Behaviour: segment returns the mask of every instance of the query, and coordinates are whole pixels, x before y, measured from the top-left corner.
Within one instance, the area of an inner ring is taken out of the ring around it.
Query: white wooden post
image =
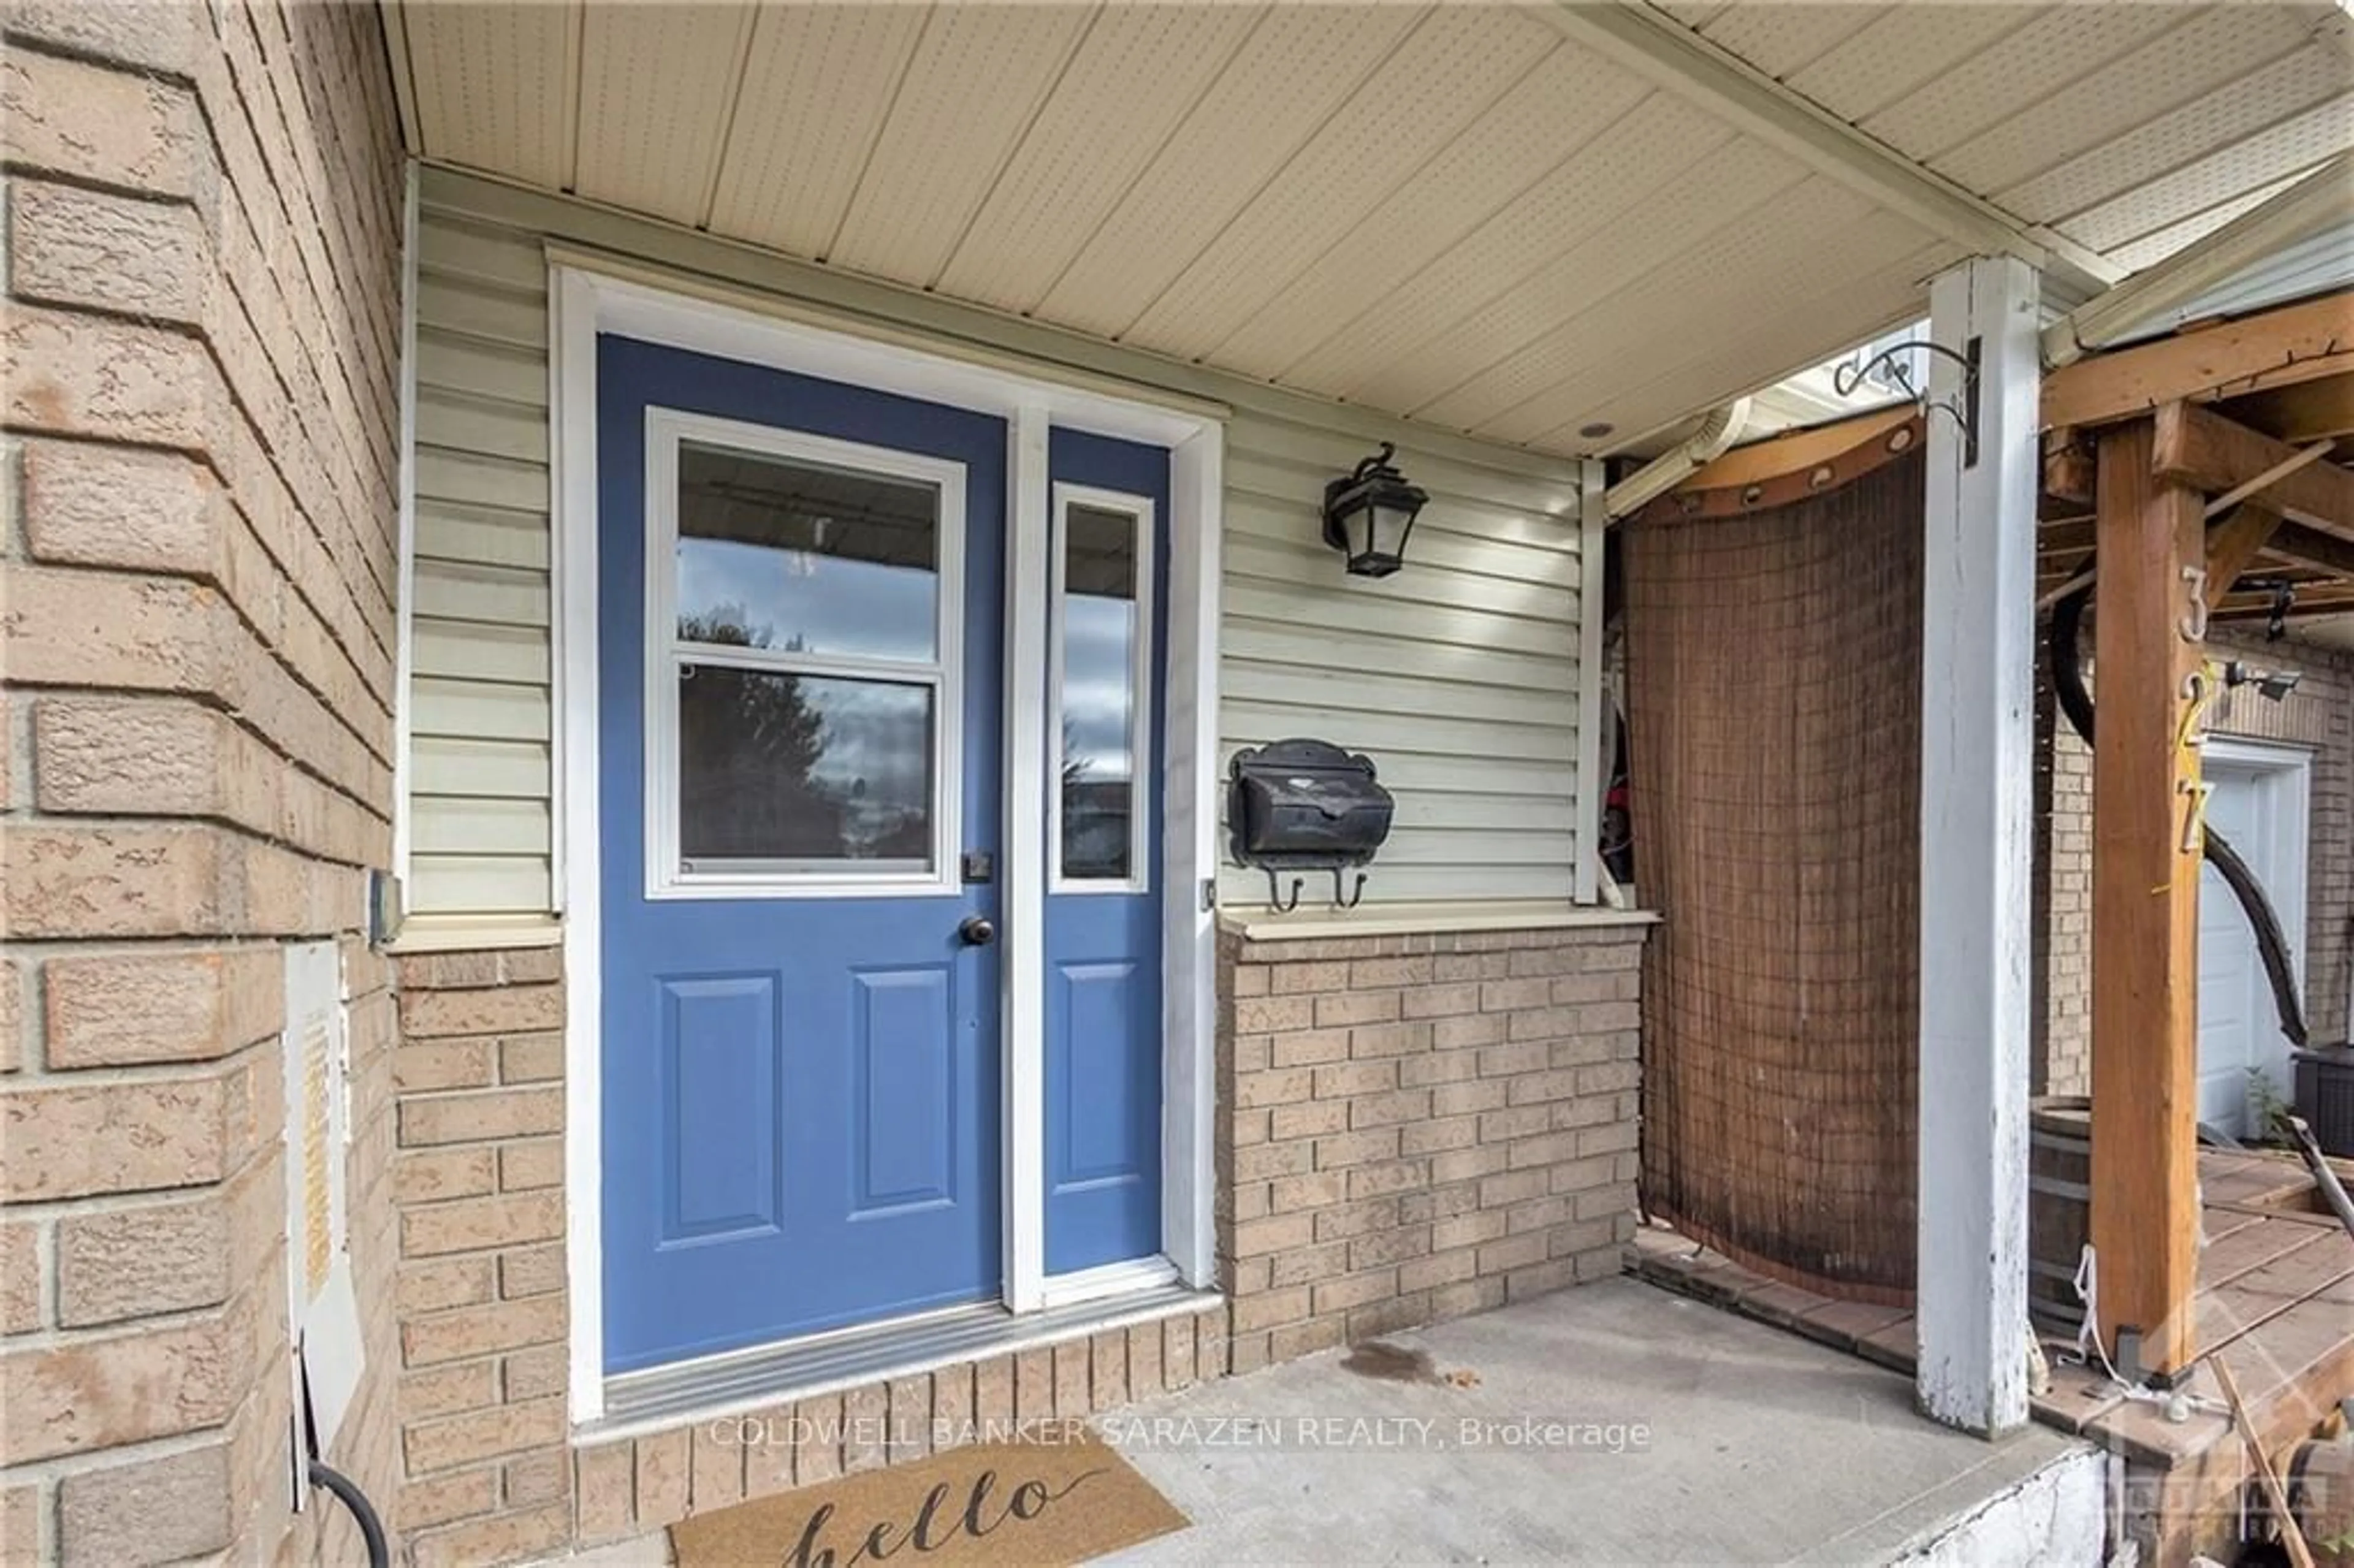
[[[1581,906],[1600,901],[1600,825],[1615,758],[1605,752],[1603,654],[1607,514],[1606,470],[1599,460],[1585,460],[1580,466],[1580,584],[1576,711],[1576,857],[1573,871],[1573,897]]]
[[[1961,421],[1934,408],[1928,418],[1923,694],[1917,1270],[1918,1397],[1925,1413],[1945,1424],[1991,1436],[2026,1421],[2031,816],[2035,554],[2039,450],[2039,286],[2034,270],[2014,258],[1980,258],[1941,273],[1931,286],[1932,340],[1961,355],[1978,342],[1977,460],[1970,462]],[[1965,413],[1969,401],[1959,366],[1933,355],[1931,399]]]

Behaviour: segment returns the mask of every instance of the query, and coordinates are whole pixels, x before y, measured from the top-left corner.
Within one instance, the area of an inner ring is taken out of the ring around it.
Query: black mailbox
[[[1334,878],[1334,903],[1352,908],[1362,896],[1365,878],[1361,873],[1350,895],[1342,898],[1341,871],[1367,863],[1388,835],[1394,809],[1391,794],[1378,783],[1373,762],[1318,739],[1294,738],[1237,752],[1230,762],[1227,811],[1231,853],[1236,863],[1264,869],[1269,876],[1270,902],[1280,911],[1297,907],[1302,878],[1294,878],[1289,903],[1277,897],[1278,871],[1329,871]]]

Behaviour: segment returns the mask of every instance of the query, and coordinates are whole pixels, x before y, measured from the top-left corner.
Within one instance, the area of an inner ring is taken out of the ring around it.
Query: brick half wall
[[[557,1552],[572,1537],[572,1467],[569,1446],[563,1001],[561,954],[554,948],[409,956],[398,961],[400,1042],[393,1055],[398,1146],[392,1174],[398,1238],[400,1479],[392,1521],[418,1563],[506,1561]]]
[[[1636,1222],[1641,924],[1564,928],[1257,941],[1230,931],[1220,937],[1216,1156],[1219,1268],[1232,1302],[1232,1369],[1237,1372],[1617,1273]]]
[[[1007,1421],[1074,1420],[1222,1375],[1227,1364],[1225,1308],[1217,1306],[810,1398],[715,1414],[630,1438],[576,1437],[570,1425],[563,968],[558,948],[411,954],[398,961],[399,1044],[392,1054],[399,1148],[392,1169],[398,1242],[400,1478],[391,1520],[410,1562],[425,1565],[516,1562],[629,1538],[737,1501],[924,1457]]]
[[[400,1469],[394,1519],[416,1563],[513,1561],[630,1537],[750,1497],[922,1457],[972,1422],[1080,1418],[1213,1378],[1617,1273],[1635,1223],[1640,925],[1269,943],[1227,934],[1220,941],[1216,1167],[1220,1276],[1230,1302],[1087,1337],[616,1440],[568,1428],[562,956],[554,948],[426,954],[400,959],[397,1085]]]

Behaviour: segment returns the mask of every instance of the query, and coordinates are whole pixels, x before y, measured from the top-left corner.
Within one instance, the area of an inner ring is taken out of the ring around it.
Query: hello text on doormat
[[[1046,1568],[1080,1563],[1186,1526],[1189,1520],[1123,1458],[1092,1434],[1066,1432],[1053,1443],[994,1442],[961,1448],[917,1463],[874,1471],[694,1517],[671,1529],[677,1568]]]

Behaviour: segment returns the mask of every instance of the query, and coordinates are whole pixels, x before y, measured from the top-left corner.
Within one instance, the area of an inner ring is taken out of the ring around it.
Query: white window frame
[[[952,461],[660,407],[649,407],[645,418],[644,820],[646,897],[654,900],[950,895],[961,891],[958,860],[961,842],[965,466]],[[687,441],[839,471],[915,482],[937,492],[938,566],[934,659],[925,662],[728,648],[684,641],[677,637],[678,471],[681,444]],[[680,744],[676,669],[682,662],[769,673],[887,682],[932,689],[936,744],[931,803],[932,852],[930,867],[858,870],[854,860],[813,868],[684,869],[681,850]]]
[[[1153,885],[1150,852],[1153,741],[1152,707],[1156,579],[1153,563],[1158,537],[1154,503],[1150,496],[1057,481],[1053,485],[1045,742],[1047,892],[1051,895],[1136,895],[1149,892]],[[1131,649],[1129,676],[1134,707],[1129,742],[1131,791],[1128,877],[1068,877],[1063,869],[1062,789],[1066,605],[1067,596],[1068,515],[1075,505],[1129,515],[1135,534],[1138,632]]]
[[[1041,362],[959,357],[948,343],[916,347],[904,323],[848,317],[805,302],[691,278],[649,283],[649,267],[551,244],[549,362],[558,888],[564,916],[569,1414],[577,1426],[603,1417],[601,800],[599,797],[598,334],[603,333],[928,399],[1002,418],[1008,429],[1004,757],[1002,1028],[1004,1302],[1014,1313],[1037,1312],[1072,1281],[1049,1282],[1044,1268],[1044,814],[1034,808],[1042,790],[1050,429],[1075,429],[1171,450],[1161,811],[1162,1248],[1184,1285],[1215,1290],[1214,1145],[1215,917],[1207,895],[1218,864],[1217,666],[1225,409],[1196,403],[1185,408],[1069,378]]]

